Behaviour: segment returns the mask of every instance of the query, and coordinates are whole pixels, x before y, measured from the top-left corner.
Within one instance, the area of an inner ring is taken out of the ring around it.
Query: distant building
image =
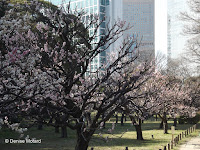
[[[99,15],[99,16],[102,21],[105,16],[106,12],[106,5],[110,4],[109,3],[109,0],[66,0],[66,5],[70,2],[70,8],[73,12],[73,10],[80,11],[84,9],[84,10],[86,13],[84,16],[83,21],[84,19],[86,23],[88,19],[89,20],[90,20],[90,16],[91,14],[96,15],[94,14]],[[88,70],[90,72],[95,72],[106,60],[106,52],[104,51],[95,57],[90,63]],[[104,20],[101,25],[99,29],[98,34],[99,36],[95,38],[95,42],[99,41],[101,37],[105,31],[106,23]],[[94,34],[95,26],[91,26],[89,30],[89,35],[91,36]],[[102,48],[104,48],[103,46]]]
[[[187,0],[168,0],[167,4],[168,6],[168,10],[167,8],[168,14],[168,51],[168,59],[175,59],[182,55],[184,52],[185,45],[187,40],[187,37],[183,35],[183,31],[184,23],[185,22],[181,21],[179,17],[181,12],[187,11],[188,7],[187,4]]]
[[[146,56],[144,55],[148,56],[150,55],[154,57],[155,53],[155,4],[155,0],[110,0],[110,3],[107,9],[109,10],[109,15],[111,19],[111,26],[116,20],[120,19],[124,21],[128,24],[128,23],[133,27],[129,30],[125,31],[120,39],[115,43],[111,46],[111,51],[112,49],[114,50],[119,47],[123,40],[127,38],[131,38],[133,37],[138,39],[139,43],[141,39],[141,43],[139,48],[141,51],[141,55]]]
[[[155,25],[155,4],[155,0],[66,0],[66,5],[70,1],[70,6],[71,10],[79,10],[83,9],[88,13],[84,16],[86,20],[90,18],[89,15],[92,14],[97,14],[100,16],[100,20],[106,16],[107,19],[102,23],[98,32],[98,37],[94,41],[98,41],[105,32],[105,28],[108,23],[108,20],[110,20],[109,25],[112,26],[116,20],[121,20],[126,21],[127,24],[130,23],[131,29],[122,33],[122,37],[121,37],[113,44],[111,46],[108,51],[102,53],[97,56],[90,64],[89,70],[94,71],[102,65],[102,63],[106,61],[106,52],[113,51],[120,48],[119,47],[122,43],[124,39],[129,38],[131,41],[133,37],[138,39],[138,43],[141,40],[140,50],[145,50],[141,52],[142,55],[147,54],[155,55],[155,31],[154,27]],[[92,35],[94,31],[94,25],[89,30],[89,34]]]

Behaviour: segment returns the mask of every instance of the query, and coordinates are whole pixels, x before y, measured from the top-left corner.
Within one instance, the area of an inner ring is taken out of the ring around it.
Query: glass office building
[[[79,12],[80,11],[84,10],[86,13],[84,16],[83,21],[84,19],[86,23],[90,18],[90,15],[99,15],[101,21],[102,20],[106,20],[104,19],[106,12],[106,7],[109,3],[109,0],[108,0],[68,0],[64,2],[66,2],[66,6],[70,1],[70,8],[73,12],[75,10]],[[102,52],[94,58],[90,64],[88,70],[91,72],[95,72],[104,62],[105,64],[106,58],[106,52]],[[106,23],[107,22],[103,21],[98,31],[97,35],[99,35],[95,38],[95,42],[99,41],[99,40],[104,32],[105,34],[105,29]],[[91,26],[89,30],[89,35],[91,36],[94,34],[95,26]],[[91,44],[93,44],[92,42]],[[103,46],[102,48],[104,48]]]
[[[116,51],[120,46],[125,39],[130,38],[131,41],[133,37],[138,39],[138,43],[141,39],[140,49],[143,50],[141,53],[146,54],[146,53],[154,55],[155,51],[154,29],[155,19],[154,14],[155,0],[66,0],[66,5],[70,1],[70,7],[72,11],[75,10],[80,11],[84,9],[85,13],[86,11],[85,20],[88,20],[90,14],[95,14],[99,15],[100,19],[102,19],[106,16],[107,19],[102,23],[98,32],[98,37],[94,40],[98,41],[105,31],[106,24],[108,24],[108,19],[110,28],[118,19],[125,21],[128,25],[128,23],[133,27],[129,30],[124,32],[120,38],[116,42],[110,46],[109,50],[98,55],[90,64],[89,70],[93,72],[103,64],[106,60],[106,53],[109,53],[111,51]],[[93,36],[94,30],[94,26],[91,26],[89,30],[89,34]]]
[[[119,18],[132,26],[132,28],[124,32],[121,39],[119,40],[114,44],[113,44],[111,49],[115,50],[121,44],[124,39],[129,38],[137,38],[138,42],[140,42],[141,41],[139,49],[140,49],[140,54],[144,56],[155,56],[155,28],[154,30],[155,24],[155,0],[110,0],[109,11],[109,15],[111,19],[111,25]]]
[[[168,59],[175,59],[182,55],[184,52],[185,45],[187,40],[187,37],[183,35],[183,32],[184,22],[180,20],[179,15],[180,17],[180,13],[188,10],[187,0],[168,0],[167,2],[168,20],[168,48],[167,52],[168,56]]]

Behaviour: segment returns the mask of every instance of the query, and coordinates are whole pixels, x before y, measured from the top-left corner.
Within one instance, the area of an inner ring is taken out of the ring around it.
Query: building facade
[[[72,12],[76,10],[77,12],[84,10],[86,13],[83,18],[84,22],[86,22],[90,19],[90,15],[99,15],[99,16],[101,20],[105,20],[104,18],[105,18],[106,11],[106,7],[109,3],[109,0],[69,0],[65,0],[66,4],[63,5],[65,5],[69,4],[69,1],[70,1],[70,8],[72,11]],[[88,72],[95,72],[104,62],[105,64],[106,58],[106,52],[103,52],[98,55],[91,61],[89,66],[88,68]],[[95,42],[99,41],[103,33],[105,33],[106,22],[104,21],[101,24],[100,28],[98,30],[97,34],[98,36],[96,37],[94,42]],[[91,36],[94,34],[95,26],[91,26],[89,29],[89,35]],[[91,44],[93,44],[92,42]]]
[[[132,40],[137,38],[139,43],[141,40],[140,47],[142,55],[147,54],[155,55],[155,29],[154,30],[155,22],[155,0],[70,0],[66,0],[66,5],[70,1],[70,7],[72,11],[74,10],[81,11],[83,8],[86,13],[85,16],[86,20],[90,18],[89,15],[91,14],[95,14],[99,15],[100,19],[106,17],[105,21],[101,25],[98,32],[98,36],[96,40],[97,42],[105,31],[106,25],[109,24],[110,28],[115,22],[120,19],[120,20],[124,21],[132,27],[132,28],[124,32],[120,38],[116,42],[110,46],[109,50],[100,54],[90,63],[90,67],[88,69],[92,72],[97,70],[102,64],[102,62],[106,62],[106,55],[111,51],[116,51],[120,46],[125,39]],[[89,28],[89,34],[92,35],[94,31],[94,26]]]
[[[168,0],[167,3],[168,19],[167,17],[168,23],[168,51],[167,49],[168,60],[171,59],[176,59],[184,53],[185,46],[187,39],[187,37],[183,35],[184,22],[180,20],[180,13],[188,10],[187,0]]]
[[[143,56],[148,56],[147,59],[150,56],[155,56],[155,0],[110,0],[110,2],[108,8],[109,12],[109,16],[111,19],[111,26],[116,20],[120,19],[124,21],[132,27],[132,28],[124,32],[121,38],[117,42],[112,45],[111,49],[115,50],[121,44],[124,39],[133,39],[131,38],[137,39],[138,43],[140,43],[139,49],[139,53]]]

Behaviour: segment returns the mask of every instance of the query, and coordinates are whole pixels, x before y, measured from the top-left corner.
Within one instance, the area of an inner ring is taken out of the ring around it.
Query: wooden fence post
[[[184,138],[184,132],[182,132],[182,138]]]
[[[185,131],[185,138],[187,134],[187,131]]]
[[[128,150],[128,147],[126,147],[125,150]]]
[[[171,142],[171,149],[173,149],[173,139]]]
[[[166,146],[164,146],[164,150],[167,150]]]
[[[177,144],[179,140],[179,134],[177,137]]]
[[[180,132],[179,139],[180,141],[182,137],[182,134]]]
[[[167,144],[168,150],[170,150],[170,143]]]
[[[178,137],[175,137],[174,142],[174,146],[176,146],[177,138]]]
[[[93,146],[91,149],[92,150],[94,150]]]
[[[176,136],[174,139],[174,146],[176,146]]]

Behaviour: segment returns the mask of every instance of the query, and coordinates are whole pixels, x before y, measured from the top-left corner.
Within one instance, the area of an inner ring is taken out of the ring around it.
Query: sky
[[[156,53],[161,53],[165,55],[167,54],[167,0],[155,0],[155,49]],[[56,5],[60,4],[63,1],[61,0],[47,0],[49,1]]]
[[[156,52],[161,52],[163,54],[167,55],[167,0],[155,0],[155,48]]]
[[[57,5],[63,2],[61,1],[63,0],[46,0],[51,2],[56,5]]]

